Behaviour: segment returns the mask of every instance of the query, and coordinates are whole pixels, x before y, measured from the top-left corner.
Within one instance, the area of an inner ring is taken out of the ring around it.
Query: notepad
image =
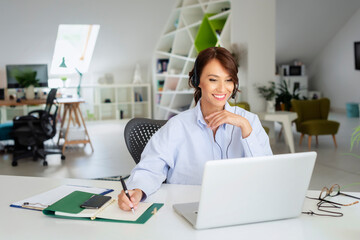
[[[140,217],[153,203],[139,203],[134,215],[131,211],[124,211],[119,208],[117,203],[117,199],[112,199],[105,204],[99,209],[80,209],[81,211],[77,213],[71,213],[73,209],[68,209],[56,210],[63,204],[70,204],[68,203],[79,205],[84,201],[82,200],[92,196],[90,193],[90,195],[76,191],[69,195],[67,199],[63,199],[56,203],[52,206],[46,210],[54,210],[55,215],[71,217],[82,217],[89,218],[93,220],[96,218],[101,218],[117,220],[136,221],[136,219]],[[79,194],[81,194],[86,198],[79,197]]]
[[[41,211],[64,197],[75,191],[80,191],[104,195],[108,193],[113,191],[113,189],[109,189],[92,187],[85,186],[69,185],[63,185],[42,193],[11,204],[10,207],[27,208],[25,209],[37,210]]]
[[[136,209],[134,214],[130,211],[124,211],[119,208],[117,203],[117,199],[112,199],[99,209],[84,209],[80,207],[81,204],[92,196],[94,194],[78,191],[76,191],[58,201],[47,208],[43,210],[43,213],[50,216],[68,218],[88,219],[95,220],[112,221],[134,223],[145,223],[157,210],[161,208],[163,204],[153,203],[139,203],[138,208]]]

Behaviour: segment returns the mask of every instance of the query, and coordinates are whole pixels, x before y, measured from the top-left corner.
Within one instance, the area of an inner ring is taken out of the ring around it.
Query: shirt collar
[[[230,111],[228,112],[233,112],[232,108],[227,101],[225,105],[225,110]]]

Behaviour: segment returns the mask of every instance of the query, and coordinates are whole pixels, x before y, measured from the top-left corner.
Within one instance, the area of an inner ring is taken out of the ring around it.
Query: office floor
[[[0,175],[41,176],[59,178],[93,178],[123,175],[127,175],[135,165],[135,164],[126,148],[123,136],[123,132],[126,121],[121,120],[117,121],[87,122],[88,130],[95,150],[92,154],[90,146],[73,146],[68,148],[65,153],[66,157],[66,161],[61,161],[60,155],[53,155],[47,157],[48,166],[44,167],[41,161],[34,162],[30,159],[19,160],[18,167],[12,167],[11,162],[12,156],[9,154],[0,154]],[[341,123],[337,137],[338,149],[334,148],[333,140],[331,136],[319,136],[319,145],[315,147],[315,139],[313,139],[312,149],[318,153],[317,159],[310,185],[310,189],[320,189],[324,186],[330,186],[335,183],[345,186],[347,191],[360,191],[360,158],[358,158],[348,155],[350,148],[350,139],[353,129],[360,124],[360,119],[347,118],[345,114],[331,113],[330,119],[338,121]],[[293,127],[295,146],[296,152],[308,151],[307,144],[307,138],[304,138],[302,146],[299,146],[300,134],[295,131],[295,125]],[[283,137],[272,145],[274,154],[287,153],[288,150]],[[352,152],[360,155],[360,147],[358,147]],[[277,134],[280,129],[280,125],[276,124],[275,129]],[[348,184],[359,183],[354,185],[348,186]]]

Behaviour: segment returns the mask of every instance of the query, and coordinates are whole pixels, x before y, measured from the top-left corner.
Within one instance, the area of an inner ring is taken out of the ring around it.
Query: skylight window
[[[80,72],[85,73],[88,71],[89,66],[92,56],[96,42],[100,26],[101,25],[82,25],[64,24],[60,24],[58,30],[58,31],[52,63],[50,73],[55,75],[60,74],[71,74],[76,72],[75,68],[77,68]],[[63,68],[59,67],[64,57],[67,68]]]

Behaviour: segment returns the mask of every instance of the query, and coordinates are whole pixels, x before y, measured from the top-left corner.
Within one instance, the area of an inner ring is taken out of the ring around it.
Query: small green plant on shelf
[[[66,80],[67,82],[67,77],[61,77],[60,79],[62,80],[63,84],[63,88],[65,88]]]
[[[25,69],[22,71],[17,69],[13,69],[11,73],[11,74],[17,81],[20,85],[20,86],[24,88],[28,88],[30,86],[38,87],[39,85],[39,79],[36,78],[37,72],[30,69]]]

